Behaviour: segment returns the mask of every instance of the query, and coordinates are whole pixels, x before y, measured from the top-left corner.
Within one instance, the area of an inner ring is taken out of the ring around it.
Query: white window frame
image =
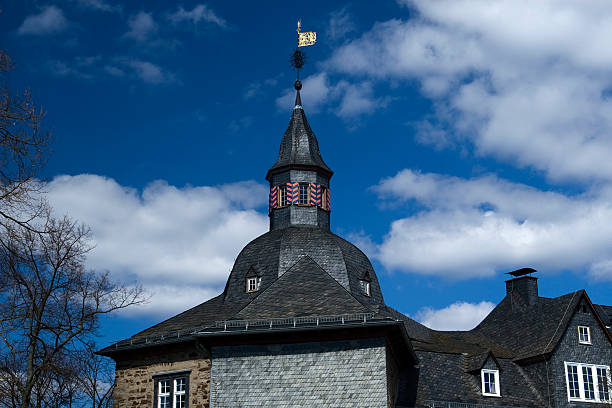
[[[261,279],[262,278],[256,277],[247,277],[246,280],[246,293],[250,293],[258,291],[260,287]],[[255,289],[251,289],[251,284],[253,284],[254,288]]]
[[[583,363],[569,362],[564,362],[565,370],[566,389],[568,401],[574,401],[598,403],[607,403],[612,402],[611,396],[612,394],[612,381],[610,375],[610,366]],[[579,391],[579,397],[570,397],[570,393],[568,373],[568,366],[573,366],[577,367]],[[597,373],[597,369],[604,369],[607,374],[608,388],[608,400],[601,400],[599,394],[599,379]],[[594,399],[586,399],[585,395],[583,367],[591,371],[593,381],[594,393]]]
[[[174,376],[154,377],[155,385],[157,388],[157,397],[155,403],[155,408],[162,408],[162,398],[165,398],[170,404],[170,408],[180,408],[178,402],[178,396],[185,395],[183,408],[189,408],[189,374],[185,373]],[[182,391],[178,391],[178,380],[182,380],[185,381],[185,386]],[[162,383],[168,383],[168,392],[162,392]]]
[[[578,338],[579,344],[591,345],[592,343],[591,337],[590,328],[589,326],[578,326]],[[583,330],[581,329],[586,329],[586,339],[583,335]]]
[[[173,385],[174,389],[173,398],[173,408],[181,408],[177,402],[179,396],[185,396],[184,401],[185,402],[184,407],[187,407],[188,404],[187,399],[186,391],[188,386],[186,377],[179,377],[174,379],[173,380]],[[183,390],[181,391],[178,390],[178,380],[184,380],[185,384]]]
[[[286,207],[287,205],[287,188],[286,184],[283,184],[278,186],[278,206],[279,208]]]
[[[488,396],[501,397],[500,383],[499,378],[499,370],[485,369],[481,369],[481,386],[483,396]],[[493,374],[494,379],[495,393],[489,393],[485,392],[485,374]]]
[[[166,398],[170,401],[172,390],[172,383],[173,383],[172,379],[168,378],[163,378],[165,379],[161,379],[157,380],[158,392],[157,403],[157,407],[162,407],[162,398]],[[168,382],[168,391],[162,393],[162,383],[165,383],[163,382]]]

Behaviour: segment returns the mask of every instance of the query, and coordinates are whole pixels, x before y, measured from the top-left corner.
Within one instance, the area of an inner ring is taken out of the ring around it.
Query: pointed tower
[[[270,220],[270,230],[282,229],[291,226],[316,226],[329,231],[330,224],[331,199],[329,185],[333,171],[326,165],[321,156],[317,139],[307,121],[301,102],[300,91],[302,87],[301,81],[297,80],[294,85],[297,92],[295,104],[289,125],[282,139],[278,158],[276,162],[268,171],[266,178],[270,184],[269,216]]]

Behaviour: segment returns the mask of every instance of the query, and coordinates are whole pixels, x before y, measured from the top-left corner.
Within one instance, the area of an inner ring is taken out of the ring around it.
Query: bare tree
[[[0,50],[0,218],[28,226],[29,222],[44,213],[47,207],[44,197],[40,194],[41,184],[36,178],[45,162],[50,140],[50,133],[42,130],[41,125],[45,112],[33,103],[30,91],[25,91],[21,94],[12,95],[4,74],[13,68],[13,63],[5,51]]]
[[[70,399],[70,395],[64,395],[70,388],[66,386],[72,383],[84,385],[80,377],[83,371],[99,371],[99,360],[84,366],[75,355],[91,353],[91,338],[96,334],[101,316],[143,302],[142,288],[117,285],[110,280],[108,274],[85,270],[85,256],[91,248],[88,243],[88,229],[67,218],[57,219],[48,216],[43,227],[34,229],[15,224],[10,228],[6,226],[6,236],[0,235],[0,320],[0,372],[2,377],[10,382],[10,390],[17,390],[17,396],[11,397],[11,405],[16,401],[19,407],[46,407],[51,400],[47,396],[53,396],[53,400]],[[94,398],[98,397],[99,389],[96,377],[93,384],[87,384]]]
[[[39,180],[39,172],[45,161],[50,139],[49,133],[40,130],[44,112],[34,104],[28,91],[15,96],[10,92],[5,73],[14,68],[11,58],[0,49],[0,407],[23,408],[56,408],[70,406],[87,406],[97,408],[110,406],[112,387],[112,368],[100,357],[93,354],[93,341],[99,328],[101,316],[143,302],[143,290],[137,285],[128,286],[114,283],[108,274],[87,270],[85,265],[86,255],[92,248],[88,228],[66,217],[56,219],[45,199],[43,184]]]

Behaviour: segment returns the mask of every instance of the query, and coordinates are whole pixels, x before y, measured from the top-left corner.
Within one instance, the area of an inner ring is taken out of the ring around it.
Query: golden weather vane
[[[310,32],[301,32],[301,20],[298,20],[297,24],[298,42],[298,47],[302,47],[314,45],[316,42],[316,32],[308,31]]]

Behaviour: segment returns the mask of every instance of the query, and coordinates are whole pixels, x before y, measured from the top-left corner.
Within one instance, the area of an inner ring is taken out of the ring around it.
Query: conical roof
[[[301,103],[300,93],[297,90],[296,102],[288,128],[284,134],[281,142],[279,155],[277,161],[269,170],[266,177],[269,180],[272,174],[292,168],[299,169],[306,169],[319,170],[329,177],[334,173],[325,163],[322,158],[320,153],[317,139],[309,125]]]

